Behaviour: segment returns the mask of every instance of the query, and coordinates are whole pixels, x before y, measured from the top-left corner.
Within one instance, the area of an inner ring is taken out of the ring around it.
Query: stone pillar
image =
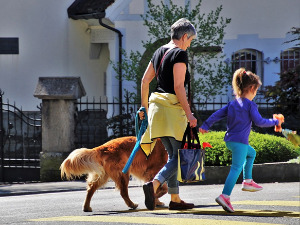
[[[80,77],[40,77],[35,91],[34,96],[42,100],[42,151],[40,154],[40,180],[44,182],[47,181],[57,181],[61,180],[59,167],[70,151],[74,149],[74,140],[75,122],[74,118],[75,114],[75,100],[82,97],[86,94],[83,86]]]

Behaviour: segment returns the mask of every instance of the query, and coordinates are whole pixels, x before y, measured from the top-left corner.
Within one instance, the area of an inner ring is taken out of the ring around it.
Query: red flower
[[[205,149],[207,147],[211,148],[213,147],[209,144],[211,143],[206,142],[203,142],[203,148]]]

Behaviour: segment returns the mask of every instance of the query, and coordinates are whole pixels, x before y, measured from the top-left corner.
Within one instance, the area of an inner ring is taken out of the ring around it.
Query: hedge
[[[256,150],[256,154],[255,163],[285,162],[291,159],[297,158],[300,154],[300,147],[296,147],[291,143],[283,137],[280,137],[267,134],[262,134],[252,131],[251,132],[249,138],[249,144]],[[227,149],[224,140],[225,131],[211,131],[211,132],[204,134],[199,133],[199,137],[201,142],[209,142],[214,148],[206,148],[205,159],[205,166],[226,166],[231,165],[231,151]]]

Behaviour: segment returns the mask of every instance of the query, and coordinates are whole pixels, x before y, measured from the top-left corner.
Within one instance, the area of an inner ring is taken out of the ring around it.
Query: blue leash
[[[122,172],[126,174],[128,171],[137,152],[140,148],[140,144],[142,135],[144,134],[147,128],[148,124],[148,120],[146,110],[144,107],[142,107],[137,111],[135,119],[135,129],[137,140],[137,141],[127,162],[125,166],[122,171]],[[143,111],[145,116],[144,120],[143,118],[141,125],[141,126],[140,130],[138,124],[139,116],[139,112],[140,112]]]

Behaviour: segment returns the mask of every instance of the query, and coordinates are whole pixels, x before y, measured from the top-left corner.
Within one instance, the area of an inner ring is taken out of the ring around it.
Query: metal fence
[[[0,182],[12,182],[35,181],[39,181],[39,176],[40,164],[39,155],[42,150],[41,129],[41,111],[29,112],[25,112],[18,108],[13,104],[3,102],[3,92],[0,91]],[[75,129],[75,144],[76,148],[84,147],[91,148],[98,146],[114,138],[125,136],[135,136],[135,115],[141,104],[133,102],[128,99],[122,103],[122,113],[120,114],[119,102],[115,101],[109,102],[105,99],[87,99],[75,102],[77,111],[75,117],[76,124]],[[224,100],[224,98],[210,100],[209,101],[197,103],[193,103],[193,111],[196,115],[200,124],[214,112],[227,104],[231,99]],[[284,107],[271,102],[267,102],[258,96],[254,99],[263,117],[267,118],[271,118],[274,113],[284,113],[281,109],[298,107],[298,103],[286,103]],[[300,131],[299,117],[299,111],[297,111],[286,116],[284,126],[287,128]],[[226,119],[215,124],[212,128],[214,130],[226,130]],[[259,128],[254,126],[254,130],[264,133],[269,133],[273,132],[273,128]]]
[[[119,114],[119,103],[115,101],[111,102],[101,99],[98,101],[94,98],[91,100],[85,100],[77,102],[77,109],[76,138],[76,147],[87,147],[89,148],[98,146],[114,138],[125,136],[135,136],[135,115],[141,104],[132,102],[128,99],[122,104],[122,115]],[[213,113],[227,104],[231,99],[228,97],[227,101],[224,101],[224,98],[218,98],[203,102],[197,102],[193,103],[193,111],[198,119],[198,124],[201,124],[205,120]],[[264,118],[272,118],[273,114],[284,113],[282,107],[276,103],[268,102],[262,97],[258,95],[254,100],[258,106],[259,111]],[[299,112],[294,113],[286,116],[284,126],[288,128],[300,131],[300,125],[297,121],[300,119]],[[213,125],[212,130],[226,130],[226,120],[223,120]],[[260,128],[253,125],[253,130],[263,133],[274,133],[272,128]],[[298,103],[286,103],[284,108],[290,108],[295,107]]]
[[[295,130],[299,132],[300,130],[300,124],[298,121],[300,120],[299,103],[295,102],[287,102],[283,104],[266,100],[263,95],[259,94],[253,100],[258,107],[258,109],[263,118],[272,118],[274,114],[283,114],[285,117],[285,121],[283,127],[290,129]],[[228,98],[228,102],[221,99],[215,99],[201,103],[193,103],[195,111],[197,112],[198,119],[200,124],[205,120],[213,113],[219,109],[225,106],[225,105],[234,98]],[[274,134],[274,128],[262,128],[258,127],[253,124],[252,129],[257,132],[264,133]],[[212,128],[214,130],[221,130],[226,131],[226,120],[222,120],[214,125]],[[275,134],[278,135],[278,133]]]
[[[39,181],[40,163],[40,159],[39,155],[42,150],[41,130],[41,112],[25,112],[21,109],[17,108],[15,104],[10,104],[7,99],[7,103],[2,102],[4,93],[0,89],[0,163],[0,181],[4,182]]]
[[[80,100],[76,102],[76,110],[75,143],[76,148],[85,147],[89,148],[98,146],[102,144],[111,139],[124,136],[135,136],[134,124],[135,122],[135,114],[139,107],[140,107],[140,103],[133,103],[128,99],[122,103],[122,114],[119,113],[120,109],[119,108],[120,104],[116,101],[109,102],[105,99],[100,98],[97,101],[94,97],[91,101],[87,98],[84,100]]]

